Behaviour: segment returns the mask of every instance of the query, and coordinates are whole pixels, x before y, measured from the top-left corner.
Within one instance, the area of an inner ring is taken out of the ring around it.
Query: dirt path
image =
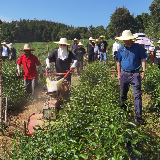
[[[12,138],[14,134],[15,131],[22,131],[24,134],[24,120],[26,123],[30,115],[34,114],[32,113],[38,114],[42,112],[42,110],[45,100],[45,93],[46,92],[42,91],[42,87],[40,86],[38,90],[38,99],[35,101],[32,100],[26,104],[27,105],[22,107],[24,108],[19,110],[15,109],[16,110],[12,111],[8,119],[8,126],[4,134],[3,132],[3,135],[0,135],[0,159],[5,159],[5,157],[3,157],[5,145],[6,145],[6,139],[7,141],[7,145],[9,149],[12,145]],[[79,76],[77,76],[76,71],[75,72],[72,76],[72,80],[71,78],[72,84],[74,86],[76,86],[78,83]]]

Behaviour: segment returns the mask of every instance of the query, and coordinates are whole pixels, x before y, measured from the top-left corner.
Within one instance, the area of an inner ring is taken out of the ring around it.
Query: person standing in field
[[[10,58],[9,57],[10,52],[9,47],[8,47],[6,42],[5,41],[2,43],[3,47],[2,45],[1,50],[2,60],[5,61],[5,60]]]
[[[19,51],[25,52],[24,53],[24,54],[20,56],[17,62],[17,66],[18,72],[17,76],[20,76],[20,70],[21,64],[23,65],[24,77],[24,83],[25,89],[26,89],[28,93],[32,93],[32,95],[35,99],[35,91],[38,84],[38,73],[36,69],[36,65],[39,66],[40,74],[40,78],[43,79],[42,69],[41,64],[37,57],[31,53],[31,51],[35,51],[33,48],[32,50],[29,44],[25,44],[24,47],[25,48]],[[32,88],[31,86],[32,84]]]
[[[11,55],[9,60],[12,61],[13,59],[16,63],[16,50],[11,42],[8,46],[10,50]]]
[[[121,108],[126,111],[127,107],[125,103],[127,99],[127,92],[128,94],[130,83],[132,86],[134,95],[135,111],[136,118],[135,121],[140,124],[144,124],[144,120],[142,118],[142,99],[141,94],[142,96],[141,85],[141,80],[143,80],[145,76],[146,63],[145,59],[147,56],[144,50],[141,45],[137,44],[138,43],[133,43],[132,39],[133,39],[139,36],[135,35],[132,35],[131,31],[130,30],[126,30],[122,32],[122,36],[121,37],[117,37],[117,39],[122,40],[123,40],[124,44],[124,45],[120,47],[117,53],[115,60],[117,60],[118,80],[120,81],[121,95],[120,99],[122,103]],[[140,72],[139,70],[142,65],[142,70],[141,77],[140,79]]]
[[[99,40],[97,39],[93,42],[95,43],[94,54],[94,60],[98,60],[98,46]]]
[[[106,65],[107,63],[107,57],[108,49],[108,45],[106,41],[104,41],[105,36],[101,35],[99,38],[100,40],[101,38],[101,40],[98,45],[98,54],[100,54],[100,55],[101,65],[104,58]]]
[[[121,47],[121,45],[118,40],[119,39],[115,39],[115,44],[114,42],[112,50],[113,52],[112,54],[114,58],[115,60],[115,57],[119,48]]]
[[[91,41],[95,40],[91,37],[89,39],[89,43],[87,43],[87,47],[86,50],[88,57],[88,61],[89,63],[94,62],[94,53],[95,43]]]
[[[83,69],[83,57],[85,54],[86,53],[84,48],[81,46],[83,45],[80,41],[78,44],[78,48],[75,49],[74,54],[77,60],[77,72],[79,76],[80,74],[80,73]]]
[[[157,64],[159,69],[160,69],[160,39],[157,43],[158,45],[159,46],[155,47],[153,54],[154,54],[154,64]]]
[[[54,42],[59,45],[59,46],[58,50],[54,50],[48,57],[46,60],[46,66],[47,64],[46,68],[47,70],[50,69],[50,63],[53,62],[55,63],[55,73],[67,73],[72,67],[75,68],[76,68],[77,61],[75,57],[71,51],[68,51],[67,47],[69,46],[68,42],[66,38],[61,38],[59,42]],[[69,74],[69,75],[66,79],[71,85],[71,74]],[[64,77],[65,76],[59,76],[60,79]],[[72,62],[73,64],[70,67],[70,65]]]
[[[72,40],[73,44],[72,45],[72,49],[73,55],[75,50],[77,47],[78,49],[78,39],[74,38],[76,39]]]

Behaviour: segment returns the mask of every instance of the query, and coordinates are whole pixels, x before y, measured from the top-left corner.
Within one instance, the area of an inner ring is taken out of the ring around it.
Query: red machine
[[[27,125],[29,132],[27,135],[26,130],[26,123],[24,123],[25,132],[25,136],[26,135],[30,136],[33,135],[34,130],[33,127],[37,125],[41,125],[40,126],[44,125],[44,122],[46,122],[46,119],[56,119],[57,117],[57,113],[59,113],[62,108],[59,106],[63,104],[63,101],[69,98],[69,86],[67,81],[66,80],[67,76],[73,71],[73,68],[72,68],[66,73],[55,73],[57,74],[49,73],[46,69],[46,78],[47,76],[46,83],[47,81],[46,88],[47,86],[46,99],[43,108],[43,114],[37,114],[33,113],[28,119]],[[56,76],[62,76],[60,75],[64,75],[64,77],[60,79]],[[50,76],[55,75],[54,80],[51,79],[54,79]],[[58,79],[60,80],[57,80]]]

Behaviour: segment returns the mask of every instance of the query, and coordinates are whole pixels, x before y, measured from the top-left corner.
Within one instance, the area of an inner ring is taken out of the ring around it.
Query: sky
[[[149,7],[151,4],[153,0],[8,0],[6,1],[4,6],[1,6],[0,13],[0,19],[3,21],[11,22],[12,20],[15,21],[19,21],[21,17],[21,19],[27,19],[32,20],[36,18],[38,20],[44,20],[56,22],[65,24],[71,26],[71,25],[75,27],[89,27],[91,24],[94,28],[95,27],[102,25],[105,27],[107,27],[110,21],[110,16],[114,13],[116,8],[123,7],[123,5],[129,10],[131,15],[134,14],[134,18],[135,17],[142,14],[142,12],[149,13],[150,15]],[[1,5],[3,4],[2,2]]]

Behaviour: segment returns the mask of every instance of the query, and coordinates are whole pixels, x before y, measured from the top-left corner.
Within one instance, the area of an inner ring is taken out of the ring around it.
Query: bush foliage
[[[135,153],[140,156],[142,154],[146,157],[152,157],[157,158],[158,156],[159,139],[148,132],[147,128],[136,125],[128,119],[128,114],[119,108],[120,101],[119,100],[119,87],[116,80],[112,78],[108,67],[95,63],[91,65],[84,71],[80,80],[80,84],[71,90],[71,95],[69,104],[71,109],[64,108],[63,113],[60,114],[60,118],[55,121],[55,124],[51,124],[45,127],[41,127],[35,128],[35,136],[31,137],[24,137],[21,133],[16,136],[17,141],[13,142],[12,154],[8,156],[13,159],[111,159],[117,160],[126,158],[130,156],[125,145],[130,142]]]

